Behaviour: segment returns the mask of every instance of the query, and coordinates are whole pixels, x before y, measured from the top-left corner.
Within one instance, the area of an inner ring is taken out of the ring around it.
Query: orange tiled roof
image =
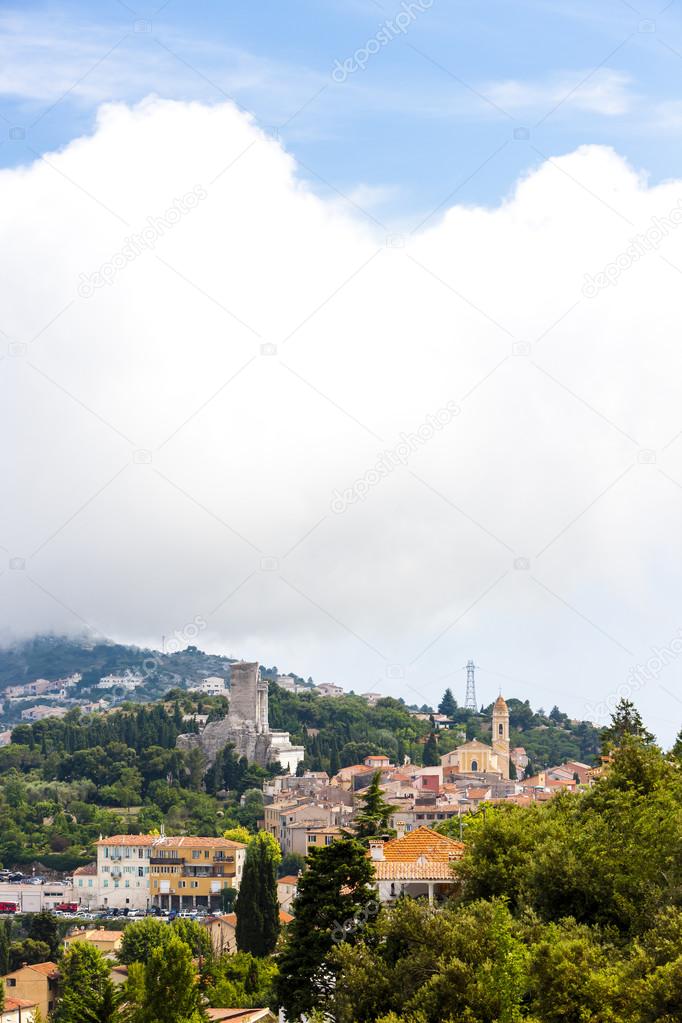
[[[451,859],[458,859],[463,855],[464,847],[463,843],[451,839],[434,831],[426,826],[422,826],[407,834],[402,838],[390,840],[384,844],[383,850],[385,861],[406,862],[414,862],[423,856],[433,861],[447,862]]]
[[[48,962],[33,964],[21,968],[30,969],[49,977],[53,976],[58,970],[57,964],[48,961]],[[12,971],[16,973],[20,971]]]
[[[5,996],[5,1002],[4,1011],[13,1011],[20,1008],[31,1008],[37,1005],[36,1001]]]
[[[164,836],[166,837],[157,839],[157,844],[159,848],[227,848],[246,849],[246,844],[233,841],[222,838],[193,836]]]
[[[157,835],[116,835],[98,840],[95,844],[98,846],[143,846],[152,844],[160,837]]]
[[[425,863],[419,863],[411,861],[371,861],[375,869],[375,874],[378,881],[387,880],[454,880],[450,863],[446,861],[432,861]]]
[[[286,876],[279,878],[277,883],[280,884],[297,885],[298,880],[298,876],[292,875],[286,875]]]
[[[72,941],[82,940],[87,941],[102,941],[109,940],[114,942],[122,939],[124,931],[109,930],[102,928],[94,928],[86,930],[77,930],[67,935],[67,940]]]
[[[280,923],[285,925],[290,923],[294,918],[291,914],[283,910],[279,910],[279,919]]]

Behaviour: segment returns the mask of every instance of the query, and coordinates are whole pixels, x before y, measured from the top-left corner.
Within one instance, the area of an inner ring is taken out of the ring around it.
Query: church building
[[[492,746],[475,739],[461,745],[441,757],[441,764],[446,772],[461,774],[492,773],[499,773],[504,781],[509,779],[510,748],[509,731],[509,709],[501,694],[494,703],[492,713]]]

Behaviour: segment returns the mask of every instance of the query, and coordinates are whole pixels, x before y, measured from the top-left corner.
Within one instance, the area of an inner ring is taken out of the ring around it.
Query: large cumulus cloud
[[[419,702],[436,698],[447,682],[461,687],[459,668],[470,655],[481,661],[481,699],[503,690],[598,717],[616,692],[628,689],[666,740],[682,717],[677,691],[678,580],[682,499],[679,290],[682,268],[681,189],[675,181],[652,188],[615,153],[596,146],[547,160],[494,209],[457,206],[402,235],[336,194],[315,195],[281,145],[229,104],[212,107],[155,100],[102,108],[94,134],[0,177],[3,478],[6,483],[0,532],[5,564],[0,586],[7,636],[87,628],[118,638],[154,642],[201,618],[200,644],[366,689],[379,687]],[[643,665],[651,677],[637,684],[633,672]]]

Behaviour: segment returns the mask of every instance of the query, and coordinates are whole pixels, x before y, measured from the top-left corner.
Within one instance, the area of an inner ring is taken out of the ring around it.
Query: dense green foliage
[[[175,936],[186,943],[195,957],[209,955],[211,948],[210,936],[206,928],[194,920],[183,918],[175,918],[170,924],[165,920],[154,917],[147,917],[125,925],[121,946],[117,958],[126,965],[136,962],[144,962],[148,961],[154,949],[162,947]]]
[[[353,822],[353,829],[356,837],[359,841],[366,842],[371,838],[394,833],[389,828],[389,820],[392,814],[397,810],[396,806],[390,804],[384,799],[380,784],[381,772],[377,771],[373,776],[371,783],[359,796],[358,805]]]
[[[308,857],[308,868],[300,877],[292,910],[295,920],[288,926],[283,949],[278,957],[279,975],[277,981],[277,995],[289,1018],[294,1019],[324,1003],[335,986],[335,968],[329,954],[338,942],[352,942],[366,920],[377,912],[376,893],[373,887],[373,868],[363,845],[352,839],[341,839],[326,847],[311,851]]]
[[[91,945],[84,942],[76,942],[65,952],[60,963],[59,996],[56,1007],[52,1015],[53,1023],[117,1023],[120,1017],[121,994],[115,988],[111,979],[109,965],[100,952]]]
[[[270,1006],[276,1003],[274,988],[277,972],[277,968],[272,958],[258,958],[246,952],[237,953],[214,958],[209,961],[205,969],[203,977],[204,991],[210,1005],[214,1007],[238,1007],[249,1008]]]
[[[279,933],[279,908],[277,886],[277,871],[281,858],[281,851],[275,838],[267,832],[261,831],[248,844],[242,879],[235,907],[237,917],[236,938],[239,951],[262,957],[274,953]]]

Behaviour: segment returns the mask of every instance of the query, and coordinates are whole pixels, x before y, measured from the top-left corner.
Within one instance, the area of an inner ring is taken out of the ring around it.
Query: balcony
[[[165,866],[184,865],[186,861],[184,857],[155,857],[151,856],[149,860],[150,866]]]

